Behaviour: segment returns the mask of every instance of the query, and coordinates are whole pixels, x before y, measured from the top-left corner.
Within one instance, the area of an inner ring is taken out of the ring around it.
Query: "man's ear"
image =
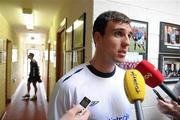
[[[94,41],[96,45],[99,44],[101,44],[102,40],[102,36],[99,32],[95,32],[94,35]]]

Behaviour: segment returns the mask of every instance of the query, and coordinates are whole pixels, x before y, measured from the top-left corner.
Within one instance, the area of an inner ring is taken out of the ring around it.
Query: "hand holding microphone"
[[[124,86],[126,94],[130,103],[134,103],[135,105],[136,114],[137,120],[144,120],[144,119],[141,103],[144,99],[145,95],[145,82],[143,77],[139,71],[137,70],[133,70],[133,69],[131,70],[127,70],[125,74],[124,82]]]
[[[135,68],[136,69],[142,74],[145,80],[145,83],[152,88],[157,87],[155,86],[159,86],[163,91],[164,89],[164,93],[165,91],[166,93],[171,99],[175,101],[180,105],[180,101],[168,87],[163,83],[164,79],[164,78],[160,71],[153,66],[152,64],[145,60],[141,61]]]

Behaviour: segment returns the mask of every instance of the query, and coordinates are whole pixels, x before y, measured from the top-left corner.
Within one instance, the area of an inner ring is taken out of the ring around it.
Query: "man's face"
[[[128,50],[130,43],[130,38],[132,35],[132,30],[129,24],[125,23],[110,21],[107,25],[105,31],[105,33],[102,37],[100,34],[100,38],[99,43],[97,43],[99,47],[96,48],[99,49],[100,49],[103,59],[106,60],[111,63],[114,62],[123,62],[125,58],[126,53]]]
[[[28,57],[30,59],[33,57],[29,54]]]
[[[165,63],[164,69],[167,70],[168,69],[168,65],[166,64]]]

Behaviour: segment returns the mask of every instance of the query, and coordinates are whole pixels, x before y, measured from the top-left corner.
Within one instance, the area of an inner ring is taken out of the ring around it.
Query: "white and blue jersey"
[[[85,63],[74,68],[70,71],[58,81],[55,87],[53,92],[52,97],[50,100],[48,114],[48,120],[59,120],[67,110],[69,110],[73,105],[81,103],[80,102],[85,96],[91,100],[91,102],[88,108],[91,114],[90,115],[89,120],[129,120],[130,114],[132,109],[132,105],[129,102],[126,96],[124,89],[124,77],[125,71],[117,66],[115,68],[113,72],[109,73],[103,73],[99,71],[96,70],[93,66],[88,63]]]

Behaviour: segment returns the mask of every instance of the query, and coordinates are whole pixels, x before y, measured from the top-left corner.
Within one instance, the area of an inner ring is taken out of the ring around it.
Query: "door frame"
[[[10,94],[10,89],[8,89],[8,80],[10,80],[12,79],[8,77],[9,75],[10,73],[11,75],[11,69],[9,69],[11,64],[11,61],[9,64],[10,59],[9,61],[10,57],[11,56],[9,56],[11,52],[10,53],[11,47],[12,42],[8,39],[6,41],[6,64],[5,68],[6,66],[5,77],[5,102],[6,106],[11,102],[11,98],[8,98],[8,90]]]
[[[50,73],[50,69],[49,71],[50,67],[50,53],[51,43],[48,43],[48,54],[47,67],[47,80],[46,89],[47,97],[47,101],[49,101],[49,87]]]
[[[56,82],[62,77],[64,73],[64,68],[62,67],[64,67],[63,63],[65,63],[64,58],[64,54],[63,56],[64,51],[63,48],[65,48],[65,47],[61,38],[62,38],[63,32],[65,32],[64,34],[65,36],[64,35],[64,40],[66,39],[66,31],[65,31],[67,27],[67,20],[65,17],[64,19],[61,24],[61,25],[58,30],[56,36]]]
[[[63,48],[64,48],[62,43],[63,43],[62,39],[62,35],[64,35],[61,33],[65,32],[65,29],[63,29],[59,32],[57,32],[57,36],[56,47],[56,81],[58,81],[60,77],[61,78],[63,75],[63,65],[64,61],[63,50],[64,52]]]

